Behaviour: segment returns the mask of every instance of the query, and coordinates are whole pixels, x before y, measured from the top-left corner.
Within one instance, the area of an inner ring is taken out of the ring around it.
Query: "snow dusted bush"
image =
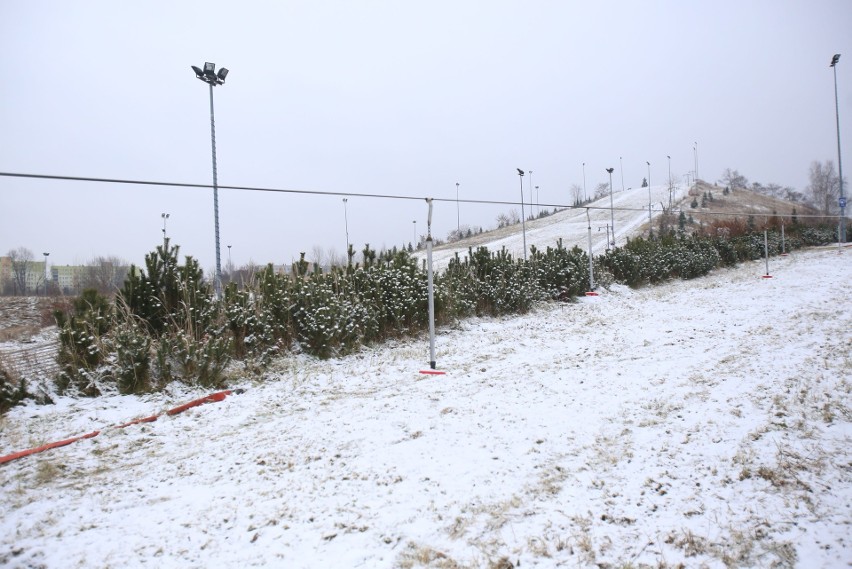
[[[589,284],[588,257],[585,252],[575,246],[571,251],[564,248],[560,239],[555,248],[549,247],[543,252],[531,247],[531,260],[538,287],[551,299],[580,296],[587,289]]]
[[[603,257],[603,265],[614,277],[619,282],[634,287],[649,283],[656,283],[675,278],[690,279],[705,275],[720,263],[721,257],[715,247],[707,239],[681,236],[683,237],[667,237],[657,241],[651,241],[640,238],[628,241],[624,248],[618,248],[608,251]]]
[[[440,280],[440,287],[445,293],[445,314],[450,317],[462,317],[472,315],[496,315],[527,312],[534,301],[543,299],[545,295],[536,281],[532,265],[521,260],[516,261],[504,249],[495,253],[490,253],[486,247],[480,247],[475,251],[469,249],[469,254],[463,261],[457,257],[451,260],[447,269]]]
[[[837,241],[837,227],[818,226],[812,227],[805,226],[801,228],[798,234],[801,241],[804,246],[812,246],[828,244]]]
[[[305,351],[322,359],[350,352],[358,343],[359,337],[358,314],[350,301],[335,293],[328,278],[321,276],[306,280],[297,279],[295,293],[296,300],[292,313],[298,341]]]
[[[2,365],[2,361],[0,361],[0,413],[3,413],[12,407],[20,403],[29,396],[26,383],[24,379],[18,377],[13,373],[9,371]]]
[[[58,359],[61,369],[56,383],[61,392],[73,387],[84,395],[91,396],[99,395],[100,391],[95,380],[100,375],[97,371],[107,360],[108,353],[103,340],[114,324],[114,312],[108,299],[93,289],[87,289],[81,296],[74,300],[71,313],[57,310],[54,314],[59,330],[60,345]]]
[[[149,390],[150,385],[150,355],[151,337],[134,318],[126,318],[115,327],[108,342],[114,354],[112,370],[119,392],[124,394],[139,393]]]

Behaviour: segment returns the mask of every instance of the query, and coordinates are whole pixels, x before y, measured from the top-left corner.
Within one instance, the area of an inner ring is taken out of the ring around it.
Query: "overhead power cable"
[[[217,188],[240,191],[265,192],[322,196],[351,197],[404,200],[427,200],[431,199],[435,202],[498,205],[516,206],[522,203],[513,201],[440,198],[356,192],[291,189],[249,186],[237,186],[217,184]],[[7,177],[61,181],[105,183],[203,189],[213,189],[213,184],[206,184],[94,177],[0,172],[0,176]],[[542,203],[538,206],[582,210],[588,209],[604,211],[647,212],[647,207],[630,208],[626,207],[609,207],[552,203]],[[690,210],[680,209],[676,211],[688,211],[692,214],[728,216],[735,215],[752,215],[760,217],[790,217],[790,214],[747,212],[733,212]],[[836,215],[806,214],[797,214],[797,218],[834,218]]]

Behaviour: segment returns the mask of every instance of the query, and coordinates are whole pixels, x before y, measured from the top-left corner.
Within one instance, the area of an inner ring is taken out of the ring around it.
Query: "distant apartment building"
[[[53,265],[51,268],[51,280],[53,285],[55,285],[62,294],[76,294],[81,290],[86,267],[66,265],[64,266]]]
[[[104,294],[108,294],[114,292],[122,287],[130,268],[122,263],[114,263],[106,260],[88,265],[52,265],[43,261],[30,261],[16,265],[9,256],[0,256],[0,295],[38,295],[47,294],[77,295],[87,288],[93,288]],[[137,266],[136,271],[141,271]]]

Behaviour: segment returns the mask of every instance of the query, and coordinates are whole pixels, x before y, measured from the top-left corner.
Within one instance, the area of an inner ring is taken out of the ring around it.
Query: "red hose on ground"
[[[87,434],[51,443],[38,447],[17,452],[4,456],[0,457],[0,465],[21,458],[55,448],[65,446],[80,440],[92,438],[99,435],[101,431],[94,431]],[[180,413],[186,410],[206,403],[223,401],[229,395],[233,393],[230,389],[225,391],[217,392],[202,398],[197,399],[169,410],[165,414],[172,416]],[[143,423],[153,422],[157,420],[160,415],[153,415],[148,417],[137,419],[129,422],[114,426],[111,428],[124,428],[133,425]],[[241,393],[241,389],[236,392]]]

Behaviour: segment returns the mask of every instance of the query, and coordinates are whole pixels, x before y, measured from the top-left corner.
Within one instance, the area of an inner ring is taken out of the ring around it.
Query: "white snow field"
[[[526,222],[526,235],[527,251],[532,245],[541,250],[555,246],[560,238],[564,247],[570,249],[576,245],[588,252],[588,229],[591,222],[593,255],[602,254],[607,246],[607,228],[614,220],[616,245],[623,245],[628,236],[635,235],[638,228],[649,221],[648,205],[650,200],[654,219],[660,215],[663,203],[669,204],[669,185],[653,185],[649,188],[633,188],[613,193],[611,213],[610,208],[610,196],[605,197],[588,204],[588,218],[586,207],[571,208],[560,211],[550,216]],[[507,236],[494,239],[485,244],[493,253],[505,248],[515,259],[524,258],[522,224],[517,224],[506,229]],[[450,243],[433,250],[433,266],[436,271],[444,270],[457,252],[461,259],[466,257],[470,246],[465,241],[460,244]],[[671,199],[675,206],[687,196],[687,188],[676,185],[671,189]],[[421,249],[414,254],[421,259],[426,259],[425,250]],[[526,213],[530,214],[528,203]]]
[[[770,261],[771,279],[766,279],[763,260],[715,272],[707,277],[634,290],[618,286],[572,304],[543,304],[523,317],[467,320],[437,335],[438,377],[419,374],[429,357],[426,337],[364,350],[353,356],[323,362],[298,355],[281,359],[261,377],[231,382],[247,391],[155,422],[113,430],[109,426],[160,412],[208,392],[178,390],[143,396],[106,396],[95,399],[59,398],[55,405],[17,407],[0,419],[0,455],[102,428],[101,436],[0,465],[0,566],[58,568],[197,567],[446,568],[475,567],[850,567],[852,560],[852,437],[849,291],[852,249],[810,249]]]

